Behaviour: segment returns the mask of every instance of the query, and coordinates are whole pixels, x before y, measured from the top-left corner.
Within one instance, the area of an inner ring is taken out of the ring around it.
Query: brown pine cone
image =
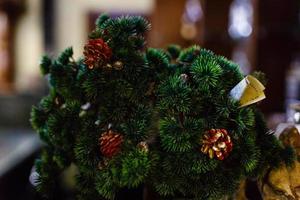
[[[201,150],[204,154],[208,154],[210,158],[214,158],[215,157],[220,160],[222,160],[227,157],[232,150],[233,146],[232,140],[231,139],[226,129],[212,129],[210,130],[205,132],[205,133],[201,141],[202,145]]]
[[[106,157],[110,157],[109,158],[117,154],[121,150],[121,146],[123,142],[123,136],[117,132],[114,132],[113,130],[109,130],[107,131],[102,133],[99,139],[99,144],[101,153]]]
[[[88,42],[84,47],[84,51],[83,53],[85,57],[84,62],[88,67],[90,69],[92,69],[96,67],[100,67],[104,65],[108,62],[112,55],[112,51],[108,45],[100,38],[98,39],[92,39],[88,40]]]

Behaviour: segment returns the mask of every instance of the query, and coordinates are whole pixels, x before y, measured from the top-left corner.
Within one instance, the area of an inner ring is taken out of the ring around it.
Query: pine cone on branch
[[[87,44],[84,47],[84,51],[83,53],[85,57],[84,62],[88,67],[90,69],[91,69],[103,66],[104,65],[108,62],[112,55],[112,51],[108,44],[104,42],[101,38],[97,38],[99,39],[89,39]]]
[[[99,139],[99,144],[101,153],[106,157],[110,158],[120,152],[123,141],[123,136],[119,133],[112,130],[109,130],[102,133]]]

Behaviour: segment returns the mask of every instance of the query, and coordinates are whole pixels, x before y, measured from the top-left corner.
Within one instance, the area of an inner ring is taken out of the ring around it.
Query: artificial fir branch
[[[47,145],[44,152],[36,165],[39,176],[38,190],[47,198],[62,199],[55,191],[59,190],[59,179],[62,172],[72,163],[76,165],[78,169],[76,194],[78,199],[114,199],[122,188],[135,188],[144,184],[152,188],[160,199],[182,199],[215,200],[234,193],[241,181],[248,177],[260,176],[271,167],[278,167],[283,163],[291,165],[294,159],[294,153],[291,148],[283,146],[269,131],[261,113],[253,105],[241,108],[238,101],[232,99],[229,95],[230,90],[243,79],[244,75],[240,71],[238,65],[196,45],[185,49],[175,45],[169,46],[166,51],[161,49],[145,48],[145,32],[151,27],[143,17],[129,17],[111,18],[107,15],[102,15],[97,19],[95,30],[90,34],[84,57],[74,61],[72,48],[68,48],[55,59],[43,56],[40,66],[42,74],[49,76],[50,94],[42,99],[39,105],[33,107],[31,115],[32,126]],[[219,159],[203,154],[202,145],[211,140],[222,147],[232,145],[232,151],[226,153],[226,157]],[[106,135],[105,140],[100,138],[109,131],[114,134]],[[99,140],[108,142],[102,146]],[[219,137],[227,140],[218,141]],[[211,137],[206,134],[215,133]]]

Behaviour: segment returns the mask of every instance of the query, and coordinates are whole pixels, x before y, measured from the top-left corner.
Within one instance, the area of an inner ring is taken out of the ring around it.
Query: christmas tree
[[[76,182],[76,198],[81,199],[113,199],[122,188],[148,187],[156,193],[160,199],[219,199],[233,194],[242,179],[258,177],[271,167],[278,167],[281,163],[292,164],[294,157],[292,148],[285,148],[270,132],[266,126],[262,115],[254,104],[241,107],[240,102],[229,95],[231,90],[244,78],[237,65],[226,59],[198,46],[182,49],[176,45],[170,45],[167,50],[146,48],[144,35],[150,26],[146,20],[141,17],[129,17],[111,18],[103,14],[97,19],[95,30],[90,34],[81,59],[75,60],[72,56],[72,48],[68,48],[55,59],[44,56],[41,62],[41,72],[48,77],[50,88],[49,95],[43,98],[38,106],[33,107],[31,115],[32,125],[46,144],[40,159],[36,161],[36,167],[39,174],[37,190],[47,199],[59,199],[57,191],[60,185],[60,174],[72,164],[77,167]]]

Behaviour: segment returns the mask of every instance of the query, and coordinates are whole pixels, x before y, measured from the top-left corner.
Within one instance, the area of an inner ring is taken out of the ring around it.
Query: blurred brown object
[[[185,1],[181,0],[175,0],[171,1],[167,0],[160,0],[156,2],[156,7],[153,14],[150,19],[152,24],[152,28],[149,34],[149,46],[157,48],[158,47],[162,48],[167,46],[167,45],[172,43],[176,43],[180,45],[184,45],[184,41],[181,35],[180,36],[181,18],[182,14],[184,10]]]
[[[246,188],[246,180],[243,180],[240,184],[238,189],[236,193],[237,194],[235,194],[233,199],[238,200],[247,200],[246,193],[245,194]]]
[[[284,146],[292,146],[295,150],[297,154],[297,157],[300,157],[300,137],[298,129],[294,126],[289,126],[280,134],[279,138],[283,143]]]
[[[263,101],[261,107],[265,113],[280,112],[284,112],[285,86],[285,78],[286,72],[289,67],[294,55],[299,49],[299,36],[298,32],[299,28],[299,1],[295,0],[287,0],[283,2],[282,0],[264,0],[262,1],[258,1],[258,9],[259,17],[257,31],[256,65],[256,69],[266,73],[268,80],[268,84],[266,93],[267,99]]]
[[[0,93],[6,93],[11,92],[13,88],[14,70],[14,64],[13,60],[14,48],[13,50],[14,43],[15,25],[20,15],[24,8],[24,0],[19,1],[15,0],[2,0],[0,3]]]
[[[230,58],[232,53],[233,45],[232,41],[229,36],[227,31],[228,27],[229,11],[232,0],[224,0],[222,1],[205,1],[204,5],[205,15],[204,23],[205,28],[204,47],[209,49],[213,51],[217,54],[223,55],[224,56]]]
[[[278,169],[275,169],[267,172],[263,179],[258,182],[264,200],[295,200],[300,199],[300,162],[296,161],[292,167],[288,167],[284,165]],[[279,137],[282,142],[284,146],[292,146],[296,151],[298,156],[300,152],[300,137],[299,132],[297,128],[293,126],[289,126],[283,130]]]

